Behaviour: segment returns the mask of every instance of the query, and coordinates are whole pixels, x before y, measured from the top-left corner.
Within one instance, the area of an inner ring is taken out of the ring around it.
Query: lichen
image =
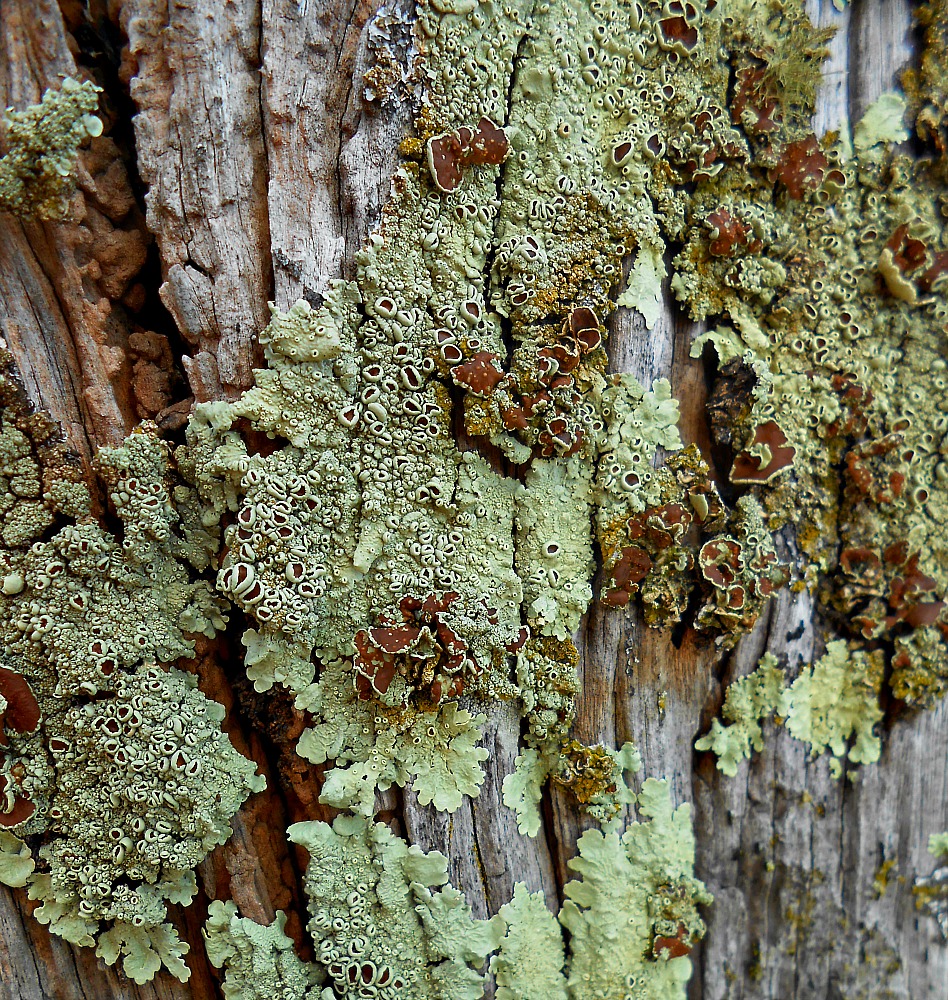
[[[885,669],[882,652],[851,651],[843,639],[828,643],[826,654],[811,665],[806,665],[788,686],[785,673],[772,654],[765,654],[756,670],[728,686],[722,713],[728,724],[713,719],[711,730],[695,743],[697,750],[714,752],[718,758],[717,767],[727,775],[734,776],[741,760],[749,758],[752,750],[760,751],[763,747],[761,720],[772,713],[780,717],[791,736],[808,744],[811,756],[816,757],[828,751],[832,754],[831,771],[836,778],[841,774],[843,757],[857,764],[873,763],[879,759],[882,744],[874,728],[884,715],[878,701]]]
[[[948,857],[948,832],[932,834],[929,839],[928,846],[928,852],[935,857],[939,858],[944,855]]]
[[[917,909],[926,913],[936,920],[942,938],[948,942],[948,865],[942,865],[929,875],[916,877],[913,887],[913,892]],[[930,835],[927,851],[942,862],[948,854],[948,832]]]
[[[253,764],[237,754],[219,727],[225,710],[198,692],[196,677],[166,665],[194,653],[194,635],[212,636],[224,623],[224,606],[206,582],[192,579],[192,565],[207,562],[207,549],[186,529],[194,491],[173,472],[167,447],[146,426],[132,435],[121,448],[101,450],[95,464],[121,535],[106,530],[96,516],[77,461],[56,441],[55,427],[41,415],[30,413],[9,373],[0,373],[0,489],[5,512],[0,609],[0,689],[4,702],[0,733],[0,826],[32,845],[11,870],[19,883],[28,869],[29,896],[42,902],[33,916],[75,944],[94,945],[108,963],[123,955],[126,974],[143,983],[163,964],[182,979],[190,973],[180,958],[187,949],[165,918],[165,902],[186,902],[197,892],[193,870],[211,849],[230,837],[230,820],[250,791],[261,786]]]
[[[542,893],[530,893],[524,883],[517,883],[511,900],[500,908],[499,912],[506,926],[506,932],[500,942],[498,951],[491,959],[489,968],[495,979],[496,987],[496,1000],[569,1000],[563,971],[565,960],[562,933],[554,915],[549,910]]]
[[[790,578],[771,537],[775,513],[757,495],[780,486],[800,451],[777,420],[761,420],[737,444],[734,479],[757,490],[726,508],[697,449],[685,450],[656,469],[661,452],[678,452],[677,405],[664,379],[647,389],[627,374],[606,375],[605,318],[619,301],[654,319],[668,240],[695,244],[676,258],[676,291],[697,314],[732,312],[755,348],[770,343],[741,295],[748,282],[762,308],[789,279],[787,265],[762,253],[783,238],[774,219],[775,187],[808,199],[828,169],[807,123],[825,39],[792,4],[766,15],[749,3],[728,19],[712,4],[680,11],[638,4],[609,9],[558,0],[539,9],[525,0],[502,8],[420,4],[417,38],[427,89],[378,229],[357,256],[355,281],[337,281],[318,310],[302,302],[274,315],[260,337],[269,366],[239,400],[197,409],[180,462],[201,483],[205,505],[219,516],[234,512],[217,586],[254,620],[245,637],[251,679],[260,691],[280,680],[298,693],[314,724],[301,745],[314,760],[364,766],[329,779],[332,799],[371,811],[369,784],[408,778],[404,734],[429,723],[456,699],[518,699],[537,752],[554,718],[560,747],[568,737],[572,636],[591,601],[597,543],[608,573],[605,602],[619,608],[638,596],[652,625],[692,624],[727,645],[755,625],[770,595]],[[472,750],[465,745],[465,763],[418,764],[443,776],[422,794],[454,804],[480,784],[467,776]],[[759,154],[754,203],[744,212],[728,184]],[[747,361],[759,375],[754,405],[767,405],[775,382],[762,357]],[[471,52],[464,75],[441,75],[457,50]],[[728,80],[740,75],[739,111],[725,113]],[[730,193],[702,216],[697,204],[721,185]],[[698,267],[709,240],[714,275]],[[513,464],[509,475],[498,471],[493,448]],[[378,740],[385,763],[368,764]],[[263,433],[275,441],[263,450],[253,442]],[[316,660],[325,667],[312,690]]]
[[[19,111],[8,110],[4,116],[6,131],[6,152],[0,159],[0,211],[11,212],[22,217],[32,216],[43,220],[59,220],[65,217],[75,184],[73,175],[79,148],[86,139],[102,135],[102,121],[93,113],[97,110],[99,88],[90,82],[81,83],[66,77],[58,90],[46,89],[40,103]]]
[[[640,1000],[684,998],[691,968],[688,952],[705,931],[696,906],[712,902],[702,883],[693,877],[694,845],[686,804],[673,810],[665,781],[646,780],[637,799],[642,821],[631,825],[623,835],[587,830],[578,841],[579,855],[568,863],[581,877],[567,884],[560,920],[570,935],[569,987],[571,996],[591,1000],[623,996]]]
[[[487,751],[477,746],[485,716],[473,716],[452,701],[430,712],[389,708],[373,700],[361,700],[351,679],[353,669],[348,661],[338,658],[324,663],[318,683],[302,692],[296,704],[320,721],[302,734],[297,749],[302,756],[317,764],[333,759],[337,765],[328,773],[321,795],[322,801],[340,808],[351,808],[370,817],[374,811],[375,789],[405,784],[415,776],[414,787],[423,805],[433,802],[438,809],[453,811],[460,806],[463,795],[476,795],[484,777],[479,765],[487,758]]]
[[[533,837],[538,833],[541,824],[540,805],[543,784],[549,778],[561,788],[570,793],[577,806],[609,830],[619,822],[623,807],[634,803],[635,795],[627,785],[625,774],[639,772],[642,760],[634,744],[626,743],[617,751],[601,746],[587,746],[576,740],[567,740],[561,743],[547,743],[539,749],[528,747],[517,757],[514,771],[503,781],[503,802],[517,813],[519,831]]]
[[[165,902],[194,895],[193,866],[227,835],[229,820],[256,780],[218,728],[222,713],[171,663],[194,652],[193,635],[214,635],[231,601],[245,616],[245,667],[257,693],[284,685],[308,720],[297,750],[327,770],[321,801],[358,813],[290,829],[311,854],[306,876],[317,955],[312,968],[298,962],[280,922],[260,929],[215,904],[207,934],[234,995],[313,993],[324,980],[335,995],[480,997],[487,956],[506,993],[640,998],[684,996],[689,950],[703,931],[686,808],[672,810],[665,786],[649,778],[636,796],[623,777],[640,766],[635,749],[586,746],[572,738],[578,655],[572,639],[591,601],[598,554],[606,607],[641,603],[648,626],[693,628],[726,648],[754,626],[778,587],[810,588],[845,636],[789,683],[772,656],[728,690],[721,722],[699,742],[728,774],[762,742],[761,718],[773,713],[814,753],[863,764],[879,758],[880,687],[924,707],[948,691],[948,545],[944,333],[946,314],[944,2],[921,6],[927,51],[908,81],[910,121],[932,156],[915,160],[891,148],[904,137],[901,99],[884,94],[847,139],[814,134],[811,115],[829,31],[813,29],[799,0],[626,2],[419,0],[414,41],[406,39],[401,9],[377,22],[416,63],[403,75],[382,59],[366,82],[374,96],[410,86],[418,112],[377,229],[357,256],[354,281],[333,281],[322,304],[276,309],[259,338],[267,364],[239,399],[198,406],[174,458],[148,426],[95,460],[117,531],[108,531],[77,465],[53,442],[49,423],[11,403],[0,429],[0,830],[4,878],[28,883],[51,927],[147,979],[162,962],[183,977],[182,947],[163,920]],[[476,922],[438,855],[424,855],[372,820],[376,790],[413,783],[419,802],[452,811],[482,786],[481,708],[501,698],[520,707],[526,744],[503,790],[523,832],[537,832],[542,783],[553,779],[607,827],[635,803],[644,819],[623,833],[586,831],[560,920],[570,936],[564,987],[561,944],[536,898],[520,888],[498,917]],[[607,322],[615,307],[633,309],[654,327],[666,277],[683,310],[707,326],[693,353],[712,348],[720,367],[708,410],[727,489],[695,446],[683,449],[671,385],[608,372]],[[61,215],[78,142],[96,130],[91,85],[68,85],[10,122],[10,150],[0,165],[0,207]],[[543,957],[535,982],[523,983],[528,948]]]
[[[370,996],[391,1000],[435,998],[476,1000],[485,993],[485,967],[494,976],[497,1000],[592,1000],[623,996],[638,1000],[683,998],[690,971],[689,951],[706,930],[696,908],[712,901],[704,885],[693,876],[694,846],[687,806],[672,809],[666,782],[646,779],[639,794],[629,796],[642,817],[623,834],[588,831],[578,840],[579,855],[568,863],[580,877],[566,885],[567,900],[556,919],[541,892],[531,893],[523,883],[515,884],[512,898],[490,920],[475,920],[462,893],[447,884],[447,858],[436,852],[426,854],[395,836],[386,825],[355,816],[339,816],[333,823],[305,822],[290,826],[289,837],[309,854],[304,880],[311,917],[308,927],[316,948],[314,962],[302,963],[285,933],[282,913],[267,927],[238,916],[234,903],[212,902],[204,934],[211,963],[225,968],[224,995],[230,1000],[254,1000],[270,996],[299,1000]]]
[[[226,969],[221,989],[226,1000],[315,1000],[323,993],[319,986],[326,979],[317,965],[303,962],[296,956],[292,939],[284,933],[286,915],[280,910],[271,925],[261,925],[247,918],[238,917],[235,903],[215,900],[208,906],[208,919],[203,933],[208,959],[214,967]]]
[[[0,883],[10,887],[19,888],[27,885],[35,868],[35,862],[29,847],[19,838],[5,830],[0,830]]]
[[[752,751],[760,751],[763,747],[763,734],[761,720],[775,713],[786,685],[785,671],[778,666],[775,657],[766,654],[756,669],[748,675],[733,682],[728,686],[721,714],[727,725],[716,718],[712,721],[710,732],[699,739],[694,746],[700,751],[713,751],[717,757],[717,768],[733,778],[741,761],[750,758]]]
[[[290,839],[306,848],[310,856],[304,880],[312,917],[308,926],[316,947],[315,957],[336,997],[362,997],[370,990],[381,1000],[411,997],[415,1000],[476,1000],[483,995],[482,967],[488,955],[497,948],[504,933],[504,919],[498,915],[489,920],[474,920],[462,894],[447,883],[447,858],[436,852],[426,854],[394,836],[386,826],[356,817],[339,816],[331,826],[320,822],[297,823],[289,828]]]
[[[942,157],[948,149],[948,88],[945,81],[944,68],[948,54],[948,7],[943,0],[930,0],[917,6],[914,12],[919,28],[924,32],[924,42],[918,67],[908,68],[903,75],[903,84],[911,100],[916,132],[919,138],[930,144]]]

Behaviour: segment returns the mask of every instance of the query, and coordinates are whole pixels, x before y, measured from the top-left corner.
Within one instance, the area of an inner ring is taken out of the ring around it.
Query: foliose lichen
[[[447,859],[437,852],[426,854],[393,835],[386,826],[353,816],[340,816],[330,825],[313,821],[290,826],[289,837],[310,853],[304,882],[312,915],[308,927],[316,948],[316,959],[337,997],[364,997],[367,992],[384,1000],[412,997],[422,1000],[476,1000],[484,994],[479,970],[489,954],[497,948],[504,931],[504,919],[474,920],[462,894],[447,883]]]
[[[694,448],[654,469],[660,449],[678,451],[677,405],[664,379],[647,390],[628,374],[607,375],[604,318],[620,299],[625,256],[636,255],[624,300],[651,314],[663,270],[664,228],[678,237],[692,182],[717,176],[716,154],[747,161],[724,114],[701,117],[707,78],[724,94],[729,71],[716,54],[725,29],[713,6],[673,13],[653,5],[624,4],[613,10],[559,0],[535,10],[533,3],[418,6],[418,50],[429,75],[425,101],[378,228],[358,255],[356,280],[335,282],[320,309],[301,301],[285,313],[277,310],[260,337],[269,366],[239,400],[200,407],[191,423],[186,456],[209,509],[230,518],[217,587],[255,621],[245,635],[251,679],[260,691],[279,679],[290,686],[314,721],[299,747],[310,760],[350,765],[330,779],[323,799],[371,813],[373,789],[417,775],[424,798],[451,809],[477,789],[476,711],[449,707],[459,699],[517,699],[527,720],[529,747],[548,758],[547,773],[567,773],[553,761],[568,743],[574,685],[572,636],[591,600],[596,541],[611,576],[606,599],[617,607],[639,593],[652,625],[676,625],[699,592],[695,626],[727,643],[753,626],[770,594],[787,581],[759,502],[749,495],[727,510]],[[702,169],[680,142],[688,113],[702,119]],[[661,114],[652,94],[679,90],[674,121]],[[464,75],[441,76],[457,51],[471,52]],[[515,468],[503,475],[490,449],[498,449]],[[273,438],[273,447],[247,447],[252,433]],[[668,149],[678,174],[658,170]],[[698,41],[707,21],[707,55]]]
[[[811,756],[818,757],[828,750],[832,755],[830,770],[836,778],[842,773],[842,759],[846,757],[855,764],[873,763],[879,759],[882,744],[874,728],[884,715],[878,701],[884,674],[884,657],[881,651],[851,651],[844,639],[828,643],[826,653],[811,665],[805,666],[788,686],[785,672],[772,654],[765,654],[755,671],[728,686],[722,714],[728,725],[715,718],[710,731],[695,743],[697,750],[714,752],[718,756],[717,767],[727,775],[734,776],[741,760],[749,758],[752,750],[760,751],[763,747],[761,720],[772,714],[778,716],[791,736],[808,744]]]
[[[167,447],[145,426],[119,448],[100,451],[95,468],[109,491],[110,510],[122,532],[117,536],[102,526],[78,463],[57,441],[57,429],[46,417],[28,411],[4,356],[0,384],[0,504],[5,512],[0,567],[0,724],[0,827],[4,829],[5,881],[28,882],[30,898],[41,901],[33,916],[73,943],[92,946],[109,963],[124,955],[124,971],[139,983],[151,978],[162,963],[182,979],[190,974],[180,957],[188,950],[165,919],[165,902],[188,902],[196,891],[193,870],[212,848],[230,838],[230,820],[250,791],[262,786],[254,765],[237,753],[219,727],[225,710],[199,693],[195,676],[166,665],[194,653],[194,635],[212,636],[224,623],[224,606],[206,582],[192,580],[191,568],[207,564],[206,539],[187,530],[195,506],[193,489],[173,472]],[[13,850],[27,838],[32,847]]]
[[[19,111],[7,110],[4,115],[6,152],[0,159],[0,210],[21,216],[49,220],[59,220],[65,217],[69,199],[75,187],[74,172],[79,147],[89,138],[102,135],[102,122],[95,114],[100,88],[88,81],[83,83],[66,77],[58,90],[46,89],[40,103]]]
[[[913,126],[932,155],[916,161],[891,148],[904,136],[900,98],[884,95],[848,137],[815,135],[810,120],[828,33],[812,28],[799,0],[547,0],[419,0],[413,42],[396,15],[389,26],[419,63],[393,85],[426,84],[381,223],[357,257],[355,281],[335,281],[321,306],[276,310],[260,338],[268,365],[238,400],[199,406],[174,457],[148,428],[96,460],[122,533],[105,530],[86,485],[41,418],[9,405],[1,426],[0,874],[29,885],[53,928],[148,979],[161,961],[183,976],[182,947],[163,920],[164,902],[194,895],[193,865],[227,835],[228,820],[256,780],[219,730],[220,713],[172,663],[221,626],[228,600],[246,613],[246,668],[257,692],[284,684],[310,722],[297,747],[313,763],[331,762],[322,801],[357,813],[290,829],[311,854],[307,877],[317,961],[300,964],[281,926],[249,927],[228,905],[213,906],[207,940],[234,996],[269,994],[480,997],[486,958],[507,995],[655,998],[683,996],[706,890],[695,878],[688,817],[651,778],[636,796],[623,779],[640,765],[634,748],[587,747],[572,738],[577,656],[572,637],[591,600],[598,545],[608,607],[640,601],[649,626],[687,625],[727,646],[753,627],[777,587],[810,588],[845,635],[789,684],[772,657],[729,690],[721,722],[700,742],[729,774],[761,742],[761,718],[773,712],[814,752],[864,763],[878,758],[879,693],[887,670],[893,695],[922,707],[948,691],[946,389],[944,3],[920,7],[927,48],[919,70],[906,77]],[[537,832],[541,782],[551,777],[607,826],[635,803],[647,821],[582,836],[560,921],[570,934],[568,958],[538,898],[520,889],[496,918],[476,922],[438,855],[423,855],[371,820],[376,790],[413,781],[421,803],[452,810],[481,786],[478,705],[500,698],[520,705],[526,746],[503,790],[524,831]],[[682,448],[671,385],[608,372],[606,319],[618,305],[656,323],[665,277],[686,312],[713,325],[693,346],[714,348],[720,369],[709,409],[732,489],[720,491],[698,448]],[[77,145],[95,130],[91,85],[69,85],[12,121],[0,181],[0,207],[60,214]],[[368,86],[382,98],[390,74],[380,62]],[[526,984],[522,956],[535,947],[538,973]],[[803,565],[792,581],[784,553]]]
[[[279,910],[273,923],[266,926],[238,916],[235,903],[215,900],[209,904],[207,922],[203,933],[208,959],[214,967],[226,969],[221,991],[227,1000],[314,1000],[323,993],[318,987],[326,979],[319,966],[301,961],[295,954],[293,940],[284,933],[286,915]]]
[[[942,865],[929,875],[916,877],[913,887],[917,909],[925,912],[936,920],[942,938],[948,942],[948,865]],[[931,835],[928,845],[928,852],[941,862],[948,854],[948,832]]]
[[[687,805],[672,809],[666,782],[648,779],[632,799],[642,817],[623,834],[588,831],[578,840],[579,855],[568,864],[580,876],[566,885],[567,900],[556,919],[542,893],[530,893],[524,884],[516,883],[512,899],[490,920],[474,920],[462,893],[447,884],[447,858],[436,852],[426,854],[393,835],[388,827],[359,816],[339,816],[332,825],[310,821],[289,827],[290,838],[310,853],[304,881],[312,917],[308,927],[316,948],[313,963],[302,963],[295,955],[281,915],[268,927],[237,917],[235,905],[213,902],[205,932],[211,963],[225,967],[224,991],[229,1000],[246,1000],[273,995],[288,1000],[308,1000],[372,996],[384,1000],[476,1000],[484,994],[485,964],[494,978],[498,1000],[604,1000],[615,997],[651,1000],[683,999],[691,965],[687,955],[706,930],[696,908],[712,901],[703,884],[693,877],[694,847]]]
[[[623,835],[587,830],[578,841],[579,856],[568,863],[582,878],[567,884],[560,921],[571,936],[568,981],[571,996],[599,1000],[619,996],[636,1000],[683,997],[692,970],[688,954],[705,929],[696,906],[712,902],[703,884],[693,877],[694,847],[687,805],[671,808],[666,782],[647,778],[637,798],[638,812],[647,819],[631,825]]]

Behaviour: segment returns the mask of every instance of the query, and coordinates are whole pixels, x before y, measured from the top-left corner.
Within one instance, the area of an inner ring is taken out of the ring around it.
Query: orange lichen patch
[[[551,457],[557,455],[568,457],[578,452],[582,445],[584,438],[584,433],[579,427],[575,426],[563,416],[554,416],[538,434],[537,442],[540,455],[544,457]]]
[[[460,185],[465,168],[470,165],[501,164],[509,152],[509,144],[504,130],[486,117],[482,117],[475,130],[465,125],[455,131],[436,136],[428,140],[427,147],[428,164],[435,183],[440,190],[450,193]]]
[[[0,827],[14,827],[30,818],[36,809],[35,803],[25,798],[17,796],[13,788],[8,788],[8,778],[0,773]]]
[[[855,376],[838,374],[831,376],[831,387],[839,396],[841,404],[847,415],[836,420],[827,425],[827,435],[832,438],[838,435],[853,436],[865,431],[867,424],[866,410],[874,398],[873,393],[866,390],[855,382]]]
[[[860,578],[867,575],[876,576],[881,566],[880,558],[873,549],[864,547],[854,547],[842,550],[839,559],[843,572],[850,576]]]
[[[487,396],[504,376],[503,371],[496,367],[494,362],[499,360],[499,356],[487,351],[477,351],[472,358],[452,368],[451,373],[455,383],[480,396]]]
[[[777,166],[770,171],[768,175],[771,182],[778,181],[783,184],[791,198],[800,200],[819,187],[822,183],[829,165],[827,158],[821,149],[815,135],[811,135],[806,138],[788,143],[780,152]]]
[[[396,676],[400,674],[416,689],[424,687],[431,701],[438,703],[442,696],[456,696],[463,690],[464,682],[461,674],[466,658],[466,646],[450,628],[438,619],[459,596],[455,593],[447,593],[439,597],[432,595],[422,599],[411,596],[403,597],[399,604],[401,622],[391,616],[381,616],[377,627],[358,631],[353,639],[357,652],[354,663],[356,688],[362,700],[385,694]]]
[[[704,580],[711,585],[706,602],[695,620],[699,628],[713,627],[725,632],[736,632],[750,629],[758,618],[767,598],[790,580],[789,568],[780,562],[772,546],[760,544],[760,525],[748,518],[747,498],[741,498],[745,508],[745,518],[734,526],[737,537],[719,536],[705,543],[699,552],[698,563]]]
[[[7,702],[6,707],[0,714],[0,746],[7,745],[7,738],[4,732],[5,728],[17,733],[32,733],[38,726],[41,714],[38,703],[25,678],[11,670],[0,667],[0,693]]]
[[[661,34],[659,41],[663,48],[672,50],[683,56],[690,54],[698,45],[700,34],[696,25],[699,20],[698,8],[686,0],[671,0],[664,7],[665,16],[658,21]]]
[[[576,740],[566,741],[561,749],[560,768],[552,777],[555,782],[569,790],[580,804],[588,804],[601,796],[614,794],[617,787],[616,783],[617,777],[614,757],[603,746],[586,746]]]
[[[766,134],[776,131],[779,127],[777,119],[779,104],[777,97],[770,91],[765,69],[746,67],[739,70],[736,75],[737,83],[734,99],[731,106],[732,120],[736,125],[741,125],[749,134]]]
[[[748,235],[752,230],[740,220],[734,216],[726,209],[722,208],[709,214],[707,220],[711,235],[709,249],[712,255],[728,257],[733,256],[737,249],[747,248],[749,252],[754,253],[759,252],[763,244],[759,239],[748,240]]]
[[[463,177],[463,169],[464,148],[457,134],[448,133],[441,136],[430,139],[428,143],[428,161],[431,172],[437,186],[445,192],[453,191],[459,186]]]
[[[937,251],[932,255],[933,263],[922,274],[918,279],[918,284],[922,291],[929,292],[942,287],[943,283],[940,279],[948,274],[948,251]]]
[[[599,347],[602,341],[598,318],[593,310],[586,307],[577,307],[571,311],[568,319],[564,321],[563,327],[564,337],[568,333],[582,353],[589,352]]]
[[[903,274],[907,274],[915,270],[927,261],[928,257],[926,246],[922,241],[909,236],[909,226],[904,223],[898,226],[885,245],[885,249],[889,250],[892,256],[892,260]]]
[[[670,959],[687,956],[692,951],[691,936],[684,924],[679,924],[677,936],[656,936],[653,945],[653,954],[656,959],[664,956]]]
[[[353,639],[357,652],[354,660],[355,684],[361,701],[385,695],[398,676],[408,685],[403,701],[413,694],[420,707],[429,707],[461,694],[466,683],[480,676],[484,670],[448,622],[450,607],[460,598],[457,593],[450,592],[421,598],[407,594],[399,603],[399,617],[383,614],[374,628],[358,630]],[[527,641],[530,631],[523,626],[515,639],[505,647],[507,652],[515,652]],[[497,624],[497,612],[484,604],[484,614],[488,622]]]
[[[918,567],[920,555],[916,552],[902,565],[900,575],[894,577],[890,583],[888,602],[892,612],[885,620],[886,625],[890,628],[898,622],[904,622],[913,628],[934,625],[945,606],[944,600],[924,601],[917,600],[924,593],[930,593],[936,589],[937,581],[921,572]]]
[[[505,131],[486,117],[481,117],[476,130],[471,136],[468,143],[466,154],[466,163],[476,165],[492,164],[497,165],[503,162],[507,155],[509,147]]]
[[[743,569],[742,548],[740,544],[730,538],[709,540],[700,550],[698,561],[702,574],[706,580],[718,588],[727,589],[733,584]]]
[[[852,502],[869,501],[876,504],[891,504],[901,496],[904,488],[904,475],[897,471],[881,469],[875,470],[876,464],[872,460],[883,458],[900,446],[903,440],[901,433],[890,433],[879,439],[855,447],[846,454],[845,475],[845,490],[847,498]]]
[[[777,423],[771,420],[757,426],[750,446],[735,457],[731,472],[731,482],[742,484],[757,484],[770,482],[778,473],[792,465],[796,449],[787,445],[788,439]],[[769,458],[766,463],[762,460],[769,454]]]
[[[628,524],[628,537],[633,540],[646,539],[659,550],[681,541],[683,535],[694,519],[692,514],[678,503],[669,503],[662,506],[650,509],[629,519]]]
[[[670,47],[676,47],[680,46],[688,52],[692,51],[697,45],[699,38],[698,30],[683,16],[676,16],[663,19],[659,22],[663,37]]]
[[[612,569],[612,577],[615,587],[609,590],[603,598],[603,603],[612,607],[623,607],[627,605],[631,596],[633,585],[638,583],[645,578],[652,566],[652,560],[645,550],[637,546],[626,546],[622,548],[620,559]]]
[[[541,348],[537,353],[537,369],[540,379],[552,385],[550,378],[558,373],[569,374],[576,369],[584,355],[593,351],[601,345],[602,339],[598,320],[594,311],[586,307],[575,307],[562,324],[559,338],[555,344]],[[556,361],[555,369],[547,363],[550,358]]]

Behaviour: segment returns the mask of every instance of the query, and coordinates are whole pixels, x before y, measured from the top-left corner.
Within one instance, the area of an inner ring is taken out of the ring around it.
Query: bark
[[[105,88],[106,133],[83,152],[72,221],[52,225],[0,216],[0,330],[34,401],[62,423],[67,440],[87,460],[98,446],[116,443],[143,416],[171,429],[179,427],[190,401],[231,397],[250,384],[256,334],[268,320],[267,300],[286,310],[300,296],[316,302],[330,279],[353,274],[353,255],[378,216],[411,114],[407,102],[380,109],[363,100],[367,24],[376,0],[86,0],[1,0],[0,102],[22,108],[63,75],[91,77]],[[884,720],[883,758],[851,780],[832,781],[826,761],[811,762],[782,729],[769,732],[765,748],[729,780],[692,746],[720,708],[727,682],[747,672],[765,650],[797,662],[820,653],[824,627],[809,597],[783,592],[732,654],[645,628],[637,616],[592,607],[579,638],[581,682],[576,735],[586,742],[637,741],[648,774],[670,779],[674,802],[693,801],[700,876],[715,895],[707,937],[696,951],[691,996],[706,998],[941,997],[948,981],[948,953],[933,921],[915,914],[911,878],[934,867],[924,848],[931,816],[944,816],[948,799],[948,706]],[[286,844],[287,823],[326,816],[318,801],[318,774],[291,752],[301,722],[290,706],[255,701],[232,650],[239,629],[200,655],[201,688],[228,707],[231,738],[267,773],[270,791],[252,798],[235,820],[235,838],[201,866],[202,895],[174,918],[192,947],[188,985],[164,975],[139,988],[84,949],[73,949],[32,921],[25,892],[0,889],[0,1000],[220,997],[219,982],[203,957],[200,928],[209,898],[234,898],[246,916],[269,921],[278,907],[291,914],[288,929],[305,947],[299,859]],[[502,712],[493,716],[484,739],[491,756],[482,793],[450,817],[420,805],[410,792],[384,800],[392,820],[413,843],[448,854],[452,881],[466,892],[477,917],[496,913],[518,879],[558,900],[583,824],[567,799],[551,793],[537,840],[520,837],[499,788],[517,753],[518,721]],[[809,0],[813,20],[837,26],[816,119],[817,130],[848,129],[912,54],[909,0],[864,0],[840,14],[828,0]],[[668,376],[682,405],[682,437],[709,452],[704,364],[688,355],[695,328],[670,305],[650,335],[623,309],[612,319],[611,364],[644,380]],[[887,891],[873,875],[890,861]]]

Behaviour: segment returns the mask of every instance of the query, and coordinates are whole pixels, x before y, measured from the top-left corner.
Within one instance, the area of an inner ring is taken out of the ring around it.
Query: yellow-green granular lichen
[[[0,159],[0,212],[11,212],[22,217],[34,217],[45,220],[60,220],[66,216],[69,198],[75,187],[74,172],[79,147],[89,138],[102,135],[102,122],[95,114],[100,89],[90,82],[82,83],[67,77],[58,89],[47,89],[40,103],[20,111],[8,110],[5,114],[5,153]]]

